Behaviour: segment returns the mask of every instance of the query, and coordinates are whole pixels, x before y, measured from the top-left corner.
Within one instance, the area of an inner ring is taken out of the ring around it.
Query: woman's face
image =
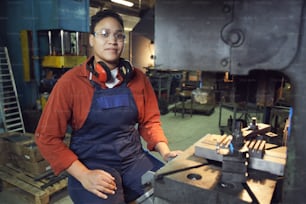
[[[95,34],[91,34],[89,40],[92,47],[96,62],[103,61],[111,69],[115,68],[117,65],[122,52],[124,48],[124,31],[122,27],[118,21],[114,18],[110,17],[106,17],[96,24],[94,31],[95,31]]]

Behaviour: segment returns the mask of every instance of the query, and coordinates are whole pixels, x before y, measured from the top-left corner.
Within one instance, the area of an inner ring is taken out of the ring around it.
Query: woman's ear
[[[95,37],[91,34],[90,33],[89,39],[89,43],[90,47],[94,47],[93,46],[94,42],[93,44],[94,38]]]

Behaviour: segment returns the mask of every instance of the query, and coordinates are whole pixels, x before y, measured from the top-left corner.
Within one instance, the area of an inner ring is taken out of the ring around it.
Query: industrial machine
[[[43,69],[42,74],[42,79],[40,85],[40,92],[42,96],[43,102],[46,97],[51,91],[56,82],[61,75],[71,68],[85,61],[87,57],[87,46],[88,34],[84,32],[64,30],[62,29],[52,29],[50,30],[42,30],[38,31],[40,49],[41,61],[41,65]],[[42,102],[42,106],[45,104]]]
[[[291,116],[290,136],[286,142],[286,146],[275,145],[264,138],[271,134],[269,130],[261,131],[248,127],[252,133],[249,138],[244,136],[245,131],[237,126],[230,136],[225,136],[208,134],[186,150],[183,154],[166,164],[164,168],[155,173],[150,172],[145,178],[151,178],[152,189],[140,198],[139,203],[151,202],[161,204],[178,203],[269,203],[273,202],[290,203],[299,203],[304,202],[306,163],[305,165],[306,143],[304,130],[305,124],[305,94],[306,84],[304,79],[305,73],[305,12],[305,0],[288,1],[284,0],[258,1],[232,0],[228,1],[216,0],[200,1],[196,0],[188,1],[181,0],[167,1],[157,0],[155,8],[155,30],[156,64],[165,69],[186,69],[230,73],[233,77],[247,74],[260,70],[263,77],[269,72],[280,72],[290,79],[292,85]],[[264,83],[269,83],[268,77]]]
[[[149,172],[143,176],[143,184],[149,186],[148,191],[143,196],[138,199],[138,203],[149,204],[157,204],[188,203],[192,204],[203,203],[277,203],[281,201],[281,197],[278,193],[279,189],[282,185],[286,161],[286,146],[269,143],[269,138],[275,134],[270,131],[270,125],[259,123],[258,124],[254,118],[248,127],[242,128],[242,124],[240,120],[235,124],[235,128],[232,135],[224,135],[208,134],[206,135],[176,158],[169,162],[161,169],[155,173]]]

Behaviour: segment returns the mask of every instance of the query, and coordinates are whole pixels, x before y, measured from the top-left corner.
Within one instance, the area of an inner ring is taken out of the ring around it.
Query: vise
[[[239,129],[231,135],[222,135],[208,134],[203,137],[177,157],[169,162],[162,168],[152,175],[146,182],[151,182],[150,197],[139,199],[137,203],[146,204],[192,204],[215,203],[271,203],[273,199],[280,199],[275,197],[275,190],[284,173],[286,158],[286,147],[268,143],[259,136],[269,132],[269,127],[264,124],[258,124],[259,128],[249,129]]]

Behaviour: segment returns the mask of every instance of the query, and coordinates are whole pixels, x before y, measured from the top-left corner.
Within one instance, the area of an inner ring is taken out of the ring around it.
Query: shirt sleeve
[[[60,79],[56,84],[53,89],[49,97],[46,105],[43,111],[36,130],[35,133],[35,140],[40,152],[45,159],[50,163],[51,167],[56,175],[63,171],[71,165],[78,158],[69,148],[63,141],[64,137],[65,137],[69,121],[71,120],[71,92],[69,88],[71,83],[68,83],[68,80],[63,79],[63,80]]]
[[[168,143],[168,141],[166,137],[162,128],[162,126],[160,118],[160,113],[157,100],[156,95],[150,81],[149,80],[147,76],[142,73],[138,75],[142,75],[143,79],[141,80],[143,83],[143,94],[142,98],[137,100],[136,102],[139,108],[139,115],[140,113],[139,120],[139,130],[140,134],[144,139],[147,143],[147,148],[152,151],[156,145],[157,143],[162,142]],[[144,103],[142,104],[139,103]]]

